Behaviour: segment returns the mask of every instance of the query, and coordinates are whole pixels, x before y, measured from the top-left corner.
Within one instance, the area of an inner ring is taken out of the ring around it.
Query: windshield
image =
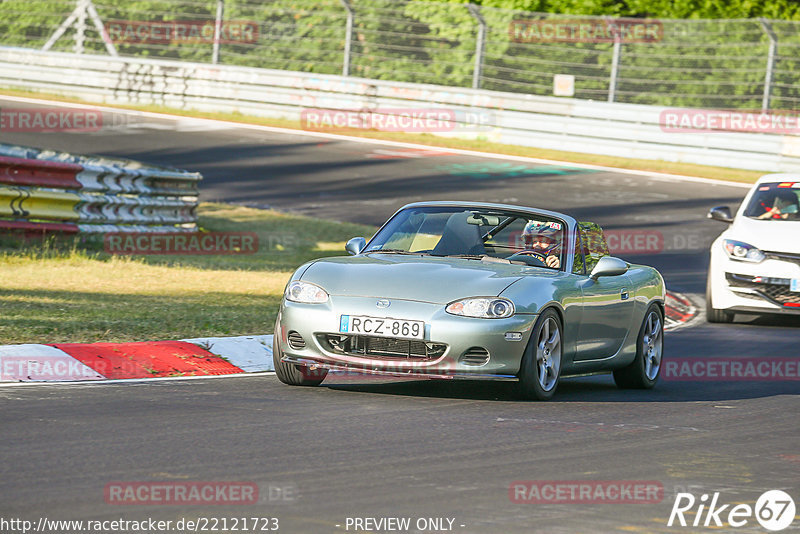
[[[783,182],[781,183],[767,183],[761,184],[748,205],[744,215],[751,218],[762,220],[800,220],[800,182]]]
[[[498,210],[455,207],[420,207],[402,210],[394,217],[373,238],[364,253],[416,254],[446,257],[462,257],[478,259],[499,258],[531,265],[560,269],[564,261],[564,236],[565,226],[563,221],[540,215],[523,214]]]

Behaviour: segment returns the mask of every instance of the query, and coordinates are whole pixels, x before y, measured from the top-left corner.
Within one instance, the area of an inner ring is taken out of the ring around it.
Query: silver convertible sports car
[[[611,257],[601,228],[555,212],[515,206],[467,202],[427,202],[407,205],[392,216],[367,243],[364,238],[352,238],[345,247],[350,256],[320,259],[300,266],[288,282],[275,327],[273,358],[278,379],[289,385],[320,385],[330,369],[408,377],[516,380],[523,398],[551,399],[562,376],[613,372],[616,385],[625,388],[652,388],[658,379],[663,354],[664,280],[656,270]]]

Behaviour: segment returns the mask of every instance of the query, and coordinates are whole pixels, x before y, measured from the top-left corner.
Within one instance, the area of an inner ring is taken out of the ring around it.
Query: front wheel
[[[731,323],[734,319],[734,314],[721,309],[715,309],[712,305],[712,296],[711,284],[712,284],[710,268],[709,269],[709,274],[707,278],[706,299],[706,318],[709,323]]]
[[[660,307],[656,304],[652,304],[647,311],[637,339],[637,351],[633,362],[625,368],[614,371],[613,376],[618,387],[628,389],[651,389],[657,381],[660,372],[663,355],[663,317]]]
[[[558,314],[551,308],[541,314],[534,328],[529,342],[522,359],[519,377],[519,393],[522,398],[533,400],[548,400],[552,398],[556,390],[560,377],[562,349],[562,325]]]
[[[314,371],[310,371],[307,367],[281,361],[282,355],[279,342],[280,336],[280,327],[279,322],[277,319],[273,336],[273,362],[276,375],[280,381],[287,385],[306,386],[318,386],[325,378],[327,374],[327,369],[318,369]]]

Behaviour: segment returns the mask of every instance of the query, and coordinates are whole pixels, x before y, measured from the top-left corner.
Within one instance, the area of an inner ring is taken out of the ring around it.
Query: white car
[[[745,198],[734,218],[728,206],[719,206],[710,210],[708,217],[731,225],[712,243],[706,297],[707,320],[712,323],[731,322],[736,312],[762,314],[800,314],[800,174],[771,174],[762,176]]]

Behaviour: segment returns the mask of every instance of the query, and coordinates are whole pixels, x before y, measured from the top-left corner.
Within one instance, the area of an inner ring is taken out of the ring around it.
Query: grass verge
[[[761,176],[771,171],[751,171],[728,168],[654,160],[636,159],[525,147],[496,143],[481,139],[473,140],[441,137],[429,134],[415,134],[399,132],[384,132],[353,129],[343,133],[350,136],[421,144],[438,147],[462,149],[497,154],[520,156],[613,167],[625,169],[665,173],[747,183],[754,183]],[[300,122],[294,120],[265,118],[232,113],[214,113],[195,111],[152,105],[125,105],[101,104],[108,107],[212,119],[301,130]],[[14,88],[0,89],[0,94],[75,103],[98,104],[56,94],[33,92]]]
[[[297,266],[314,258],[344,254],[344,241],[356,235],[370,236],[376,228],[354,224],[333,222],[236,206],[204,203],[199,207],[199,223],[203,230],[219,232],[255,232],[258,236],[258,252],[250,255],[162,256],[120,256],[107,254],[98,243],[84,238],[29,242],[16,247],[7,242],[0,255],[0,344],[69,342],[138,341],[194,337],[262,334],[272,332],[279,303],[286,281]]]

